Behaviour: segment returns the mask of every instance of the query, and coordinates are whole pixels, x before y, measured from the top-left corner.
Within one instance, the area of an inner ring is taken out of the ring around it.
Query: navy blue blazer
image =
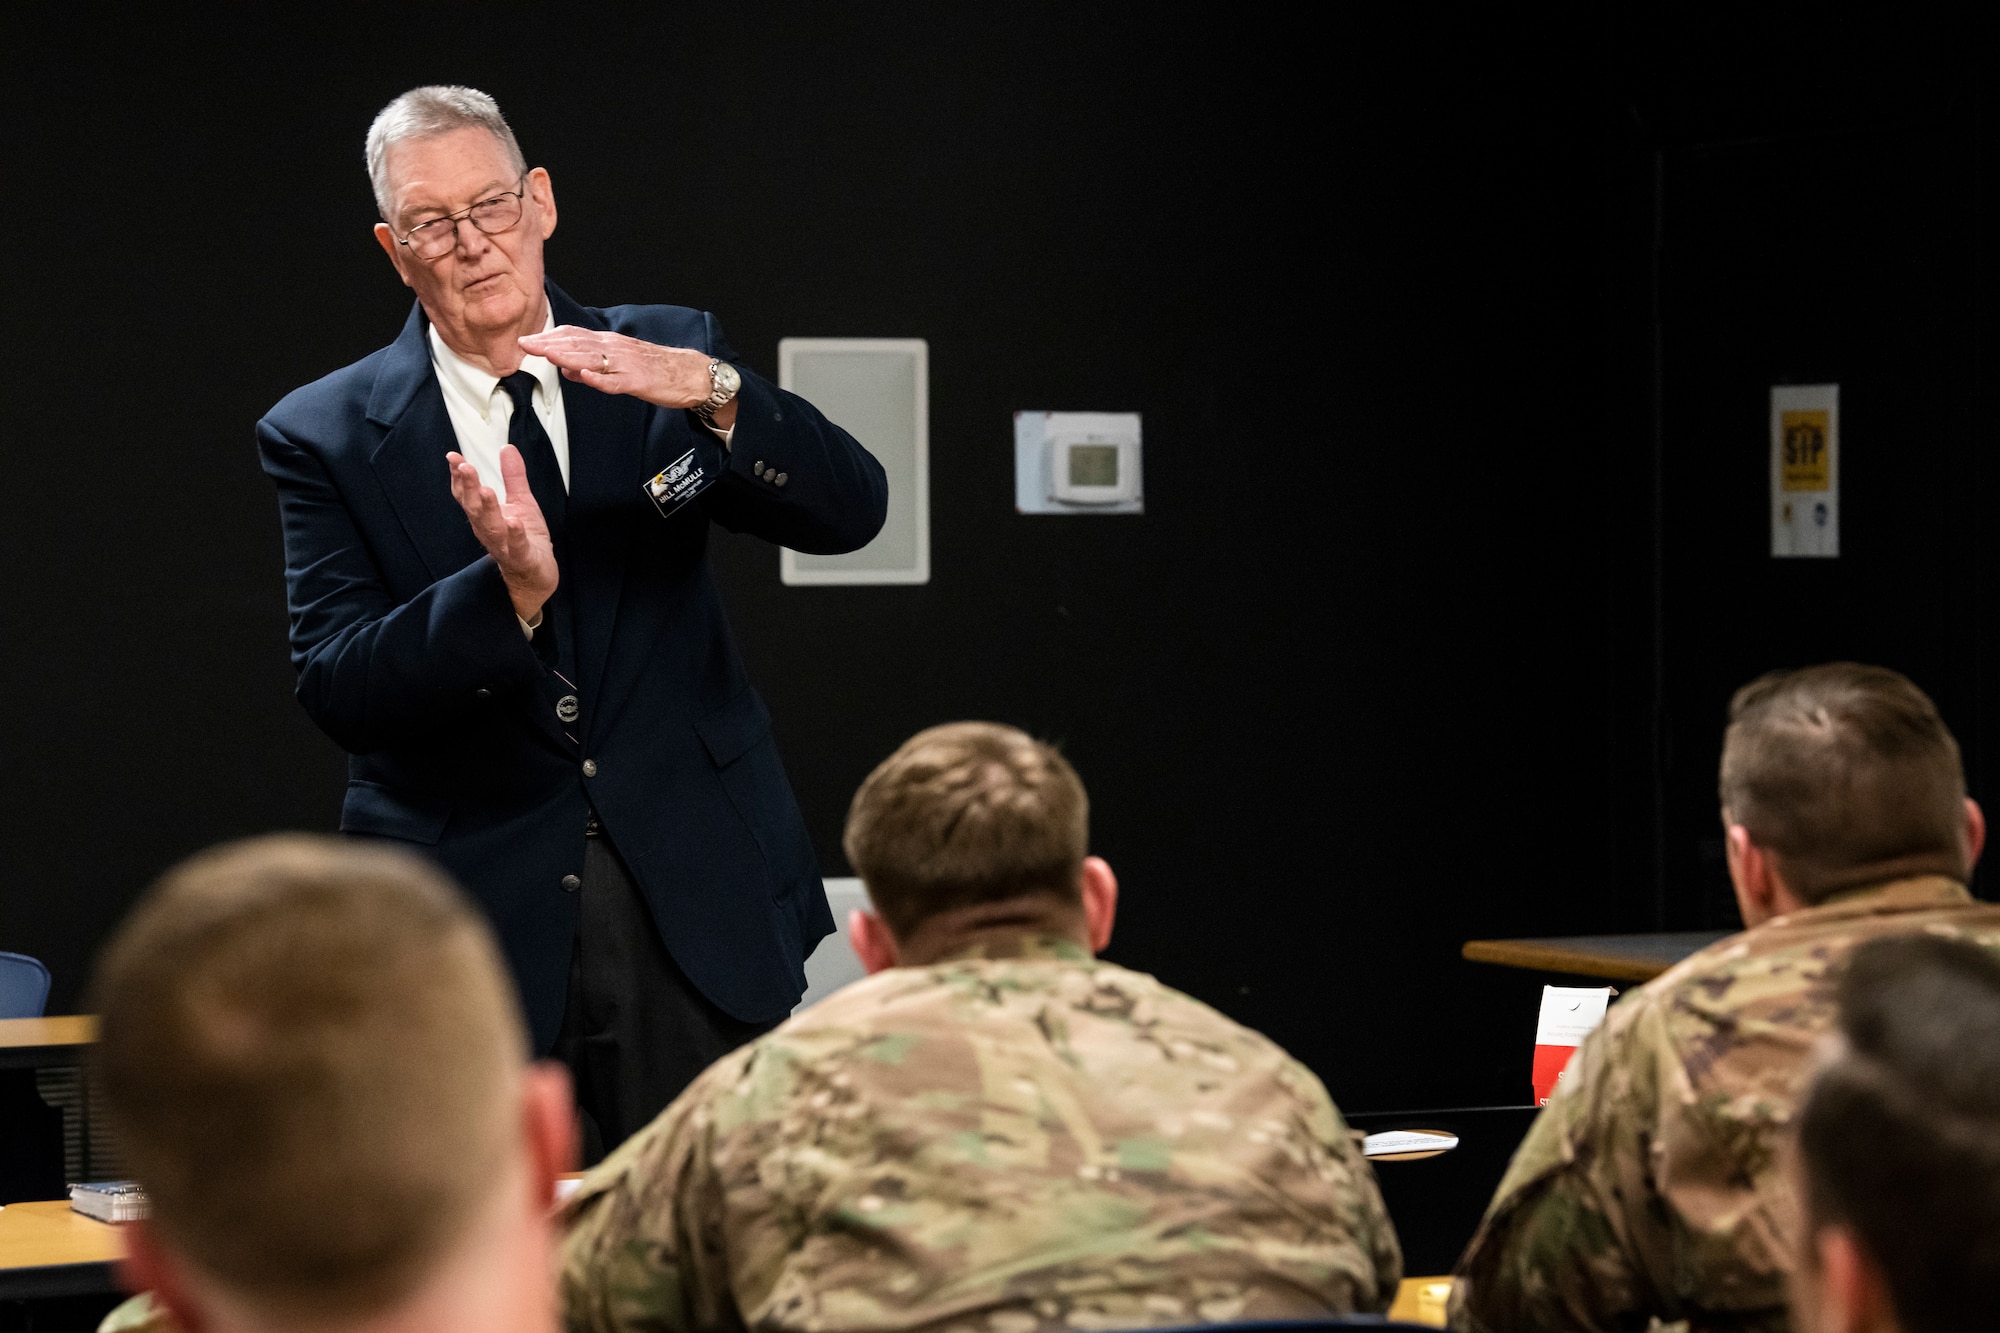
[[[558,548],[564,615],[547,615],[532,644],[522,633],[500,575],[450,493],[445,451],[457,448],[418,305],[393,345],[284,397],[257,426],[262,463],[279,490],[297,696],[316,723],[351,755],[340,829],[425,846],[487,909],[514,971],[538,1049],[551,1048],[562,1018],[578,901],[562,880],[581,871],[588,812],[594,808],[649,903],[668,950],[692,981],[728,1014],[752,1022],[780,1019],[804,991],[803,960],[833,927],[813,851],[770,733],[770,718],[735,649],[705,554],[709,521],[805,552],[836,553],[864,546],[884,523],[888,484],[879,462],[805,401],[744,370],[732,450],[689,414],[563,381],[571,466],[565,541]],[[673,306],[580,307],[550,284],[555,321],[708,352],[741,366],[710,315]],[[643,482],[689,452],[718,479],[702,496],[665,519],[640,490]],[[581,711],[565,724],[555,704],[573,692]],[[756,462],[787,477],[782,488],[752,473]]]

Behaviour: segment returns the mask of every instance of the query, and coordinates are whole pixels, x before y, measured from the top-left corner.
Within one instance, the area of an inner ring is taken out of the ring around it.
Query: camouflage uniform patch
[[[1008,1333],[1295,1317],[1387,1308],[1400,1276],[1400,1254],[1367,1163],[1318,1079],[1268,1040],[1149,977],[1097,961],[1070,941],[1038,939],[982,949],[927,967],[890,969],[846,989],[708,1069],[673,1105],[590,1174],[569,1206],[562,1284],[569,1329],[597,1333],[730,1328]]]
[[[2000,907],[1977,902],[1956,882],[1930,876],[1852,891],[1719,942],[1624,997],[1586,1040],[1511,1164],[1457,1275],[1449,1326],[1467,1330],[1621,1330],[1645,1327],[1648,1318],[1686,1322],[1691,1330],[1788,1330],[1784,1286],[1795,1205],[1775,1158],[1816,1041],[1834,1024],[1833,964],[1858,944],[1878,936],[1920,930],[1965,935],[2000,951]]]

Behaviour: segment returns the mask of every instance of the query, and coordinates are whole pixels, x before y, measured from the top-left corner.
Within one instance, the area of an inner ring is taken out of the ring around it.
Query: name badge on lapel
[[[697,458],[695,450],[691,449],[660,472],[642,484],[642,489],[663,517],[670,517],[712,485],[715,479]]]

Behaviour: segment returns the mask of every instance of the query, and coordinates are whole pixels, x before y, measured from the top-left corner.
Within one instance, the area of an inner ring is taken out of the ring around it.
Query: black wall
[[[1784,25],[1585,6],[1538,14],[1338,9],[1305,21],[1245,9],[919,5],[403,6],[274,19],[11,6],[0,19],[0,113],[11,134],[0,367],[0,645],[0,943],[51,963],[58,1009],[77,1006],[89,955],[147,878],[194,847],[263,828],[332,826],[341,760],[291,702],[275,510],[250,439],[254,418],[287,390],[388,341],[408,303],[374,244],[359,141],[378,106],[417,82],[466,81],[495,93],[558,191],[551,275],[584,302],[671,301],[715,310],[750,363],[770,372],[782,335],[923,336],[931,341],[933,581],[924,588],[785,589],[771,548],[717,532],[713,557],[829,875],[848,794],[907,733],[952,717],[998,717],[1061,741],[1094,793],[1094,838],[1126,886],[1114,959],[1155,972],[1275,1036],[1318,1069],[1349,1108],[1520,1100],[1540,979],[1460,962],[1465,938],[1651,928],[1707,911],[1696,812],[1709,797],[1720,685],[1837,637],[1709,655],[1675,534],[1746,523],[1727,565],[1759,576],[1758,509],[1718,519],[1704,471],[1761,466],[1763,352],[1739,356],[1726,390],[1679,348],[1729,307],[1677,324],[1663,295],[1683,243],[1728,252],[1741,199],[1711,171],[1705,204],[1662,190],[1709,143],[1891,126],[1930,152],[1921,216],[1951,219],[1908,315],[1929,342],[1851,342],[1825,363],[1864,379],[1893,351],[1887,413],[1939,356],[1980,384],[1979,98],[1959,77],[1964,35],[1908,18],[1887,38],[1794,14],[1869,100],[1787,101],[1827,67],[1744,58],[1784,50]],[[1141,519],[1024,518],[1012,512],[1011,412],[1042,407],[1144,412],[1148,513]],[[1860,282],[1902,290],[1868,248],[1907,236],[1833,215],[1814,244],[1845,248]],[[1896,546],[1953,475],[1932,460],[1856,551]],[[1682,392],[1737,442],[1708,462],[1671,446]],[[1834,613],[1865,618],[1899,600],[1894,569],[1840,592]],[[1924,680],[1971,709],[1976,668]],[[1984,559],[1975,515],[1961,515],[1966,559]],[[1847,443],[1859,471],[1866,413],[1857,405]],[[1900,639],[1853,637],[1880,657]]]

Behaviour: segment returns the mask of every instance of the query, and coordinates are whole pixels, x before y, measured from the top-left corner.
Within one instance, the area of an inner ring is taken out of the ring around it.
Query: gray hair
[[[481,91],[463,86],[433,85],[412,89],[393,100],[375,117],[366,137],[365,156],[374,196],[383,220],[389,220],[392,203],[386,161],[388,147],[405,139],[431,138],[465,128],[481,128],[492,134],[505,151],[518,177],[526,172],[525,158],[494,98]]]

